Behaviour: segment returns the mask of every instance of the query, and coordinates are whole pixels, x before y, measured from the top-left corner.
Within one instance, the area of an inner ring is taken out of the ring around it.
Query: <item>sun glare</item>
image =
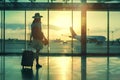
[[[63,29],[70,27],[72,25],[71,12],[67,11],[51,11],[49,17],[50,15],[50,24],[54,25],[61,28],[65,28]]]
[[[71,25],[71,19],[67,18],[63,16],[58,18],[57,18],[54,23],[54,25],[55,25],[61,28],[65,28],[63,29],[70,27]]]

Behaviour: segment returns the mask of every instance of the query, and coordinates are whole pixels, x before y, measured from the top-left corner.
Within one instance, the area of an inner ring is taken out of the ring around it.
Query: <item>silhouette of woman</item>
[[[31,29],[30,42],[32,42],[32,46],[36,51],[36,67],[39,68],[43,66],[39,64],[39,53],[42,48],[43,50],[43,45],[44,43],[42,42],[46,41],[47,41],[47,40],[44,35],[42,31],[41,22],[41,18],[44,17],[39,14],[39,13],[35,13],[35,16],[33,16],[34,19],[31,25]],[[47,42],[45,45],[48,44]]]

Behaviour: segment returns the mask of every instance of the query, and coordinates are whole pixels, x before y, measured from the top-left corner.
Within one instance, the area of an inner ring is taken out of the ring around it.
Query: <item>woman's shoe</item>
[[[41,68],[42,66],[43,65],[37,64],[36,63],[36,68]]]

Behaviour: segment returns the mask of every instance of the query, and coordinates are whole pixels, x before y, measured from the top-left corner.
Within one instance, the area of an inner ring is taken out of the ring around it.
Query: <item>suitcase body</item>
[[[32,69],[34,59],[34,55],[33,51],[30,51],[26,50],[22,53],[22,57],[21,64],[23,68],[26,66],[30,66]]]

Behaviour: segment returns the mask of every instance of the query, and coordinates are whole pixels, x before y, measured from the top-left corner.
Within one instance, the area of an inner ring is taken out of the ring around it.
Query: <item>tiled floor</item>
[[[43,67],[39,69],[36,69],[35,64],[36,64],[34,60],[34,64],[32,69],[31,70],[28,66],[26,69],[22,69],[21,62],[21,56],[6,56],[5,59],[5,80],[85,80],[86,77],[86,80],[118,80],[120,79],[119,74],[120,76],[120,69],[119,65],[120,61],[120,58],[116,57],[110,58],[109,62],[111,63],[109,65],[106,57],[90,57],[86,58],[86,66],[85,68],[85,63],[83,59],[80,57],[68,57],[64,56],[44,57],[45,56],[41,57],[40,58],[39,62]],[[86,76],[80,76],[85,73],[81,71],[87,70],[86,71]]]

